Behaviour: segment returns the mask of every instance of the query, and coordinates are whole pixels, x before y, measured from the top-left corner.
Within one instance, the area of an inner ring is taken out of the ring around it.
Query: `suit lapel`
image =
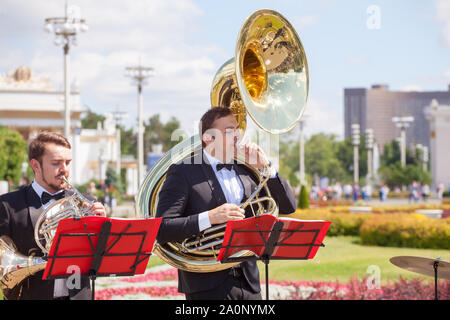
[[[204,158],[198,162],[193,162],[196,163],[201,163],[201,167],[204,174],[207,179],[209,185],[211,189],[212,194],[218,205],[222,205],[222,204],[226,203],[226,198],[223,192],[219,182],[211,165],[208,160],[204,155],[203,150],[196,156]]]
[[[26,202],[28,206],[30,219],[32,224],[33,230],[40,215],[42,214],[43,210],[41,200],[34,190],[30,183],[26,192]]]
[[[234,167],[241,182],[244,188],[244,199],[242,199],[242,202],[245,202],[250,196],[253,190],[252,185],[256,185],[250,177],[248,172],[244,169],[245,165],[241,164],[238,163],[238,164],[234,166]]]

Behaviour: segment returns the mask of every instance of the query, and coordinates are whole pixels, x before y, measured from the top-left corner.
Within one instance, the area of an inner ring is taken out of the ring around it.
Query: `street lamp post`
[[[125,75],[133,80],[137,84],[138,90],[138,187],[142,183],[144,171],[144,137],[143,114],[143,106],[142,89],[143,85],[147,84],[147,79],[152,76],[152,71],[155,70],[151,67],[145,67],[139,64],[138,66],[134,66],[126,67]]]
[[[423,171],[427,171],[428,170],[428,166],[429,156],[428,148],[427,146],[423,146],[422,151],[423,149],[422,155],[423,167]]]
[[[302,185],[306,185],[305,176],[305,168],[304,147],[304,133],[303,128],[304,130],[305,120],[303,119],[302,118],[299,122],[300,133],[299,142],[299,169],[300,173],[299,176],[300,182],[300,186]]]
[[[414,121],[414,118],[411,116],[406,116],[402,117],[393,117],[392,120],[396,125],[396,127],[400,128],[400,137],[401,165],[403,168],[406,164],[406,128],[408,128],[410,123]]]
[[[56,34],[55,35],[54,43],[58,46],[63,46],[64,58],[64,86],[65,94],[64,125],[64,136],[69,139],[71,132],[70,90],[69,54],[70,46],[77,44],[77,34],[81,32],[87,32],[88,27],[84,19],[80,18],[79,8],[75,6],[71,6],[69,7],[66,5],[64,17],[50,18],[45,19],[45,31]]]
[[[365,133],[367,154],[368,176],[369,182],[373,177],[373,142],[374,138],[373,129],[369,128],[367,128]]]
[[[116,128],[117,149],[116,174],[120,177],[121,171],[121,132],[120,123],[123,118],[127,117],[127,113],[116,110],[116,111],[112,113],[115,120]]]
[[[359,182],[359,154],[360,134],[360,128],[359,124],[356,123],[351,125],[352,135],[352,144],[354,147],[354,182],[357,183]]]

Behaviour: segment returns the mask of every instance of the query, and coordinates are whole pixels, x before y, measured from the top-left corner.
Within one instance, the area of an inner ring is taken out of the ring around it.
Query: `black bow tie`
[[[48,202],[52,199],[58,200],[64,198],[64,191],[57,193],[53,195],[50,194],[44,191],[42,194],[41,198],[42,204],[46,204]]]
[[[233,168],[234,163],[233,165],[233,163],[218,163],[216,166],[216,170],[219,171],[224,168],[228,169],[230,172]]]

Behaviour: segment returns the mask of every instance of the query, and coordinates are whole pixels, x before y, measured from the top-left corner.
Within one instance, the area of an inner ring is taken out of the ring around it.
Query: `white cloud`
[[[363,57],[359,56],[350,56],[346,58],[346,61],[350,64],[358,65],[365,64],[367,63],[367,59]]]
[[[315,25],[319,23],[319,17],[316,15],[309,15],[307,16],[303,16],[296,18],[293,19],[292,23],[295,27],[297,29],[302,30],[307,27]]]
[[[412,84],[414,85],[408,85],[401,88],[401,91],[410,92],[419,92],[423,91],[421,87],[422,86],[416,85]]]
[[[169,0],[161,1],[139,0],[128,2],[116,0],[110,1],[96,1],[80,0],[75,3],[81,10],[81,17],[85,18],[89,28],[88,32],[80,34],[78,38],[78,45],[70,49],[70,64],[71,80],[77,79],[83,101],[95,112],[102,113],[115,110],[119,106],[122,111],[129,111],[128,119],[123,122],[129,127],[135,127],[137,103],[136,88],[124,75],[126,66],[137,65],[140,59],[143,64],[155,68],[155,74],[144,88],[144,114],[146,119],[159,112],[163,120],[176,116],[189,131],[193,121],[198,120],[203,112],[210,106],[209,95],[212,79],[218,67],[211,57],[225,55],[216,45],[195,45],[193,41],[201,28],[197,22],[198,18],[204,14],[192,0]],[[30,66],[33,72],[49,76],[56,88],[62,89],[63,79],[63,52],[53,44],[53,35],[43,32],[44,18],[64,15],[64,1],[46,1],[4,0],[2,6],[0,24],[0,35],[16,39],[0,46],[3,57],[9,59],[1,59],[0,67],[6,72],[23,64]],[[17,43],[21,44],[16,48],[11,48]],[[15,26],[11,31],[7,26]]]
[[[309,98],[305,112],[305,134],[309,136],[321,132],[330,134],[334,134],[342,138],[344,130],[343,116],[341,108],[339,104],[335,106],[331,106],[325,102],[314,98]]]
[[[450,1],[446,0],[437,0],[436,3],[436,20],[442,24],[441,35],[443,41],[446,46],[450,46]]]

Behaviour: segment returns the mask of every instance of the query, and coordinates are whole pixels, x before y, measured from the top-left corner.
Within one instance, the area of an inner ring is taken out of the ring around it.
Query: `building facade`
[[[374,138],[380,148],[380,152],[383,152],[384,145],[399,137],[400,133],[400,129],[396,127],[392,120],[393,117],[413,116],[414,120],[406,130],[406,145],[412,145],[421,144],[430,148],[430,139],[429,134],[430,130],[429,123],[426,118],[424,112],[425,109],[434,98],[440,104],[450,104],[450,84],[447,91],[412,92],[400,91],[390,91],[388,85],[373,85],[370,89],[362,88],[344,88],[344,133],[346,138],[351,137],[351,123],[360,123],[360,132],[363,134],[368,127],[374,130]]]
[[[0,75],[0,124],[6,127],[20,132],[26,141],[32,136],[36,135],[39,131],[43,130],[63,132],[64,124],[64,91],[55,89],[51,83],[49,78],[44,76],[36,75],[27,66],[22,66],[8,73]],[[83,111],[80,101],[80,94],[77,88],[72,86],[70,97],[71,111],[71,129],[80,128],[81,124],[80,118]]]
[[[64,91],[56,90],[47,77],[34,74],[28,67],[23,66],[5,74],[0,74],[0,125],[17,131],[21,133],[25,141],[29,141],[36,136],[39,132],[44,130],[56,132],[63,134],[64,130]],[[112,113],[107,113],[105,121],[98,124],[96,129],[81,129],[81,115],[85,111],[81,104],[80,94],[76,87],[72,86],[70,95],[71,113],[71,135],[68,139],[72,146],[71,183],[76,185],[86,183],[93,179],[100,181],[106,179],[106,170],[109,165],[114,168],[119,175],[122,168],[126,169],[127,179],[127,194],[137,194],[138,187],[137,176],[137,163],[134,157],[127,157],[123,159],[120,150],[120,130],[116,128],[116,121]]]
[[[428,121],[430,130],[429,134],[430,140],[430,158],[431,170],[433,185],[435,187],[442,183],[448,191],[450,187],[450,168],[449,164],[450,156],[450,104],[445,105],[437,103],[437,100],[432,100],[431,104],[425,109],[425,114]]]

